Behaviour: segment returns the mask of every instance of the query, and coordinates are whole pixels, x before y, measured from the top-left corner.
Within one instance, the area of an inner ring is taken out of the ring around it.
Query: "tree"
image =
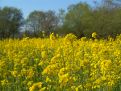
[[[86,22],[89,18],[90,13],[91,15],[90,10],[91,12],[90,8],[91,9],[89,5],[85,3],[77,3],[79,4],[71,5],[69,6],[68,11],[65,17],[63,28],[63,32],[66,33],[71,33],[69,32],[73,33],[79,37],[80,37],[84,36],[84,32],[85,26],[82,25],[84,24],[82,24],[85,19]]]
[[[38,37],[41,32],[44,31],[48,34],[50,32],[54,31],[56,28],[58,24],[58,19],[54,12],[52,11],[42,12],[44,11],[34,11],[31,13],[30,14],[27,19],[28,30],[30,30],[34,32],[35,37]]]
[[[121,33],[120,27],[121,21],[120,22],[121,12],[121,7],[119,6],[120,4],[120,2],[115,2],[119,0],[103,0],[103,2],[101,6],[93,10],[93,16],[92,25],[89,25],[93,27],[91,28],[89,28],[91,29],[87,31],[86,34],[91,35],[92,32],[97,32],[99,35],[99,37],[107,38],[109,35],[113,37],[114,37],[118,34]],[[90,34],[87,33],[91,32],[90,33]]]
[[[19,9],[12,7],[5,7],[1,9],[0,12],[0,37],[2,38],[6,38],[13,37],[13,39],[18,32],[19,34],[19,29],[22,23],[23,18],[22,15],[21,11]]]
[[[55,13],[56,12],[54,12],[50,10],[46,12],[45,11],[46,17],[46,19],[43,23],[43,31],[47,32],[48,35],[50,32],[54,32],[58,26],[58,22],[59,22],[58,18]]]
[[[121,7],[121,0],[102,0],[102,4],[104,8],[105,7],[109,9],[120,7]]]
[[[64,20],[66,15],[65,10],[61,9],[60,8],[58,15],[59,24],[58,22],[60,28],[61,27],[62,27],[64,23]]]
[[[28,31],[29,30],[33,32],[35,37],[40,36],[38,35],[41,30],[42,30],[41,27],[43,21],[45,21],[45,13],[42,11],[34,11],[30,13],[27,19],[26,24],[26,30]]]
[[[110,36],[114,37],[118,34],[121,33],[121,25],[120,27],[121,23],[120,19],[121,15],[121,7],[118,6],[119,4],[117,2],[115,2],[111,0],[110,4],[108,1],[109,5],[103,5],[103,4],[99,7],[93,8],[88,5],[89,4],[83,3],[79,3],[74,5],[70,5],[68,9],[68,11],[64,19],[64,23],[62,27],[63,27],[60,31],[65,34],[69,33],[73,33],[79,37],[85,36],[90,38],[92,33],[95,32],[99,33],[98,34],[98,38],[107,38],[110,34]],[[114,3],[117,3],[117,7],[116,5],[115,7],[112,6],[115,5]]]

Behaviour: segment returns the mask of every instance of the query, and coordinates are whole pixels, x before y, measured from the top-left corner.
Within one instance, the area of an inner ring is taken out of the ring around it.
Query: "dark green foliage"
[[[20,10],[12,7],[5,7],[1,9],[0,10],[0,38],[8,38],[18,36],[16,37],[23,35],[23,36],[34,37],[43,37],[43,31],[46,36],[46,37],[51,33],[53,32],[62,36],[63,36],[69,33],[73,33],[79,38],[84,36],[88,38],[91,38],[91,34],[94,32],[96,32],[98,34],[98,38],[106,38],[109,36],[114,37],[121,33],[121,0],[100,0],[102,1],[98,6],[98,4],[93,7],[92,8],[89,4],[80,2],[81,3],[74,4],[69,6],[66,12],[62,9],[60,10],[58,14],[53,11],[49,10],[50,11],[36,11],[36,10],[30,13],[28,17],[25,20],[23,29],[22,33],[19,33],[19,35],[17,35],[20,29],[20,25],[23,23],[22,18],[22,14]]]
[[[121,8],[119,4],[118,5],[116,4],[112,1],[112,3],[108,3],[108,4],[105,3],[98,7],[94,8],[90,7],[88,4],[84,3],[80,3],[73,5],[71,5],[68,9],[68,11],[65,17],[63,28],[61,30],[63,34],[72,33],[73,33],[79,37],[85,36],[90,38],[92,33],[94,32],[98,32],[97,33],[100,39],[101,38],[107,38],[109,36],[115,37],[116,35],[121,33]],[[115,6],[114,8],[114,5],[115,5]],[[116,5],[118,6],[116,7]]]
[[[56,16],[54,11],[49,11],[45,12],[41,11],[32,11],[34,12],[30,13],[27,19],[26,23],[27,27],[26,25],[26,30],[29,32],[30,31],[34,37],[42,37],[42,32],[44,31],[46,35],[49,35],[51,31],[52,32],[56,30],[54,29],[56,29],[58,24],[58,20],[57,16]]]
[[[14,38],[19,31],[20,26],[22,23],[22,14],[20,10],[16,8],[10,7],[5,7],[1,9],[0,12],[0,38],[10,38],[10,37]]]

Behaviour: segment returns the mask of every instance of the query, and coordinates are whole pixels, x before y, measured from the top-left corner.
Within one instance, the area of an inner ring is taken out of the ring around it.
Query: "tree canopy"
[[[13,7],[5,7],[1,9],[0,10],[0,37],[3,38],[15,37],[15,36],[19,31],[20,26],[22,23],[22,19],[23,19],[21,10],[18,9]]]
[[[31,12],[26,19],[25,18],[23,23],[23,18],[21,10],[13,7],[8,7],[0,8],[0,38],[7,38],[12,37],[19,36],[21,31],[20,30],[22,23],[24,26],[22,32],[22,34],[25,34],[30,37],[42,37],[42,33],[44,32],[47,36],[52,32],[57,33],[63,36],[69,33],[73,33],[79,38],[84,36],[90,38],[92,33],[95,32],[99,33],[98,34],[98,38],[106,38],[109,36],[115,37],[116,36],[121,33],[121,0],[101,0],[101,4],[97,6],[95,3],[95,7],[90,6],[89,4],[80,2],[76,4],[73,4],[68,7],[67,11],[60,9],[58,13],[51,10],[46,11],[36,10]]]

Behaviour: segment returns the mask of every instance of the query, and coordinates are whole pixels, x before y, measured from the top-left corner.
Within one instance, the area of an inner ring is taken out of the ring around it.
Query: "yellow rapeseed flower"
[[[97,33],[95,32],[93,32],[92,35],[93,38],[96,38],[97,37]]]

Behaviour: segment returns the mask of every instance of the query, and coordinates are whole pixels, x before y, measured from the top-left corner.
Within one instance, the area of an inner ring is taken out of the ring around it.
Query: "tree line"
[[[45,37],[49,36],[49,34],[53,32],[62,36],[63,36],[69,33],[73,33],[74,34],[79,38],[84,36],[90,38],[92,33],[95,32],[97,33],[99,38],[107,38],[108,36],[115,37],[119,34],[121,34],[121,1],[119,0],[103,0],[97,5],[96,0],[94,3],[96,4],[93,7],[86,3],[79,2],[79,3],[71,5],[68,7],[67,11],[66,11],[62,9],[59,10],[59,13],[57,13],[51,10],[46,11],[42,11],[36,10],[30,13],[26,19],[23,18],[23,15],[21,10],[14,7],[6,7],[0,8],[0,37],[1,39],[6,38],[21,38],[25,36],[28,37]]]

